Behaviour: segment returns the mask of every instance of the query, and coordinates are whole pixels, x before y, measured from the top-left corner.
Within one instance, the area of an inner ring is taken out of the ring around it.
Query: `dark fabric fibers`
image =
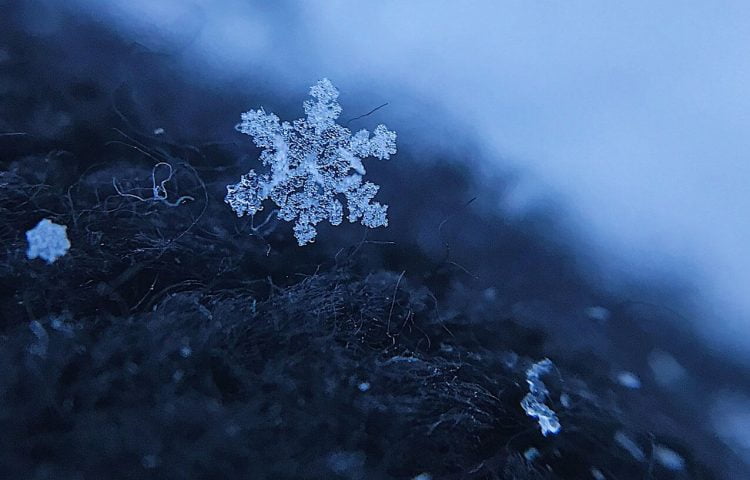
[[[242,94],[206,90],[181,82],[170,58],[121,41],[95,26],[83,25],[31,35],[17,24],[8,6],[0,44],[7,56],[0,65],[0,131],[24,134],[0,137],[0,394],[0,479],[228,479],[409,479],[424,473],[433,479],[589,479],[596,468],[606,479],[710,479],[740,463],[704,429],[698,386],[693,397],[666,395],[645,380],[641,391],[627,391],[612,382],[610,372],[626,358],[641,366],[648,351],[667,341],[692,351],[707,369],[721,364],[665,325],[660,338],[639,327],[643,314],[591,286],[555,234],[554,212],[539,212],[511,221],[495,211],[509,180],[498,177],[488,189],[471,176],[468,158],[411,151],[408,136],[401,136],[398,160],[369,167],[372,178],[383,186],[378,199],[391,204],[389,229],[368,232],[357,226],[322,227],[316,245],[297,248],[286,223],[255,229],[248,219],[237,219],[223,202],[224,187],[247,170],[258,153],[231,129],[240,110],[271,101],[249,79]],[[519,405],[527,391],[525,368],[548,356],[558,368],[544,379],[564,430],[545,438]],[[24,233],[44,217],[67,226],[72,250],[52,265],[26,259]],[[194,199],[177,207],[118,196],[112,184],[149,196],[153,164],[169,161],[176,175],[167,186],[171,200],[186,194]],[[653,460],[652,447],[666,444],[686,460],[684,471],[671,472]],[[615,327],[597,324],[580,313],[595,303],[609,307]],[[612,440],[622,431],[642,447],[647,460],[638,460]],[[297,105],[300,91],[277,103]],[[276,113],[294,119],[298,111]],[[523,457],[533,446],[539,455]],[[151,134],[159,126],[166,135]]]

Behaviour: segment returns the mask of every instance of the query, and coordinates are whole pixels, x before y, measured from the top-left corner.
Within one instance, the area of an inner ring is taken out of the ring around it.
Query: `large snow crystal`
[[[559,433],[561,426],[554,411],[544,403],[549,393],[545,385],[540,379],[541,375],[545,374],[550,372],[553,365],[550,359],[544,359],[532,365],[526,372],[526,377],[529,388],[529,392],[522,401],[521,405],[527,415],[537,419],[543,435],[546,436],[550,433],[555,434]]]
[[[27,251],[27,259],[41,258],[50,264],[54,262],[60,257],[64,256],[70,247],[70,243],[66,233],[67,227],[65,226],[56,224],[48,219],[43,219],[32,229],[26,232],[26,237],[29,244]]]
[[[300,246],[313,242],[317,234],[315,227],[320,221],[327,220],[334,225],[339,225],[343,218],[343,206],[338,197],[342,195],[346,199],[349,222],[359,221],[370,229],[387,225],[387,206],[372,201],[379,188],[374,183],[361,181],[365,171],[362,160],[369,157],[388,160],[396,151],[396,134],[382,125],[377,126],[372,135],[365,129],[352,134],[350,130],[336,123],[342,109],[337,101],[339,92],[328,79],[322,79],[310,89],[311,99],[303,102],[306,118],[282,123],[277,116],[262,109],[252,110],[242,114],[238,130],[252,137],[255,144],[262,149],[260,160],[269,170],[261,174],[251,170],[236,184],[227,186],[226,201],[239,216],[255,214],[263,209],[263,202],[270,198],[279,208],[278,216],[283,220],[295,222],[294,233]]]

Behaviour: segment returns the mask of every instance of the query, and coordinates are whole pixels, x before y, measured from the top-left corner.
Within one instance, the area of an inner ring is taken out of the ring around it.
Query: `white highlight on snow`
[[[631,372],[627,371],[622,371],[617,374],[616,378],[618,383],[623,386],[632,389],[639,389],[641,386],[641,382],[638,376]]]

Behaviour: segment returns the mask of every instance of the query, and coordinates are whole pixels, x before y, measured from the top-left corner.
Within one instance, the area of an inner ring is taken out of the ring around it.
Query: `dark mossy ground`
[[[120,41],[98,27],[67,19],[74,28],[30,35],[17,20],[9,3],[0,37],[0,132],[17,134],[0,136],[0,365],[0,477],[22,479],[176,478],[329,479],[409,479],[423,473],[434,479],[587,479],[599,472],[605,479],[723,479],[743,470],[741,462],[714,437],[705,421],[706,393],[739,382],[731,370],[663,317],[668,314],[604,291],[585,277],[576,257],[557,236],[553,209],[510,219],[496,210],[509,181],[500,175],[493,182],[471,177],[472,155],[428,155],[410,147],[409,135],[400,135],[399,156],[389,163],[368,165],[370,177],[383,186],[378,198],[391,205],[389,228],[369,232],[359,226],[322,227],[316,245],[297,248],[286,222],[255,229],[248,219],[238,219],[223,202],[225,186],[247,170],[257,152],[231,128],[241,110],[269,101],[249,78],[242,94],[183,83],[172,59]],[[547,357],[555,362],[556,373],[544,377],[563,432],[545,438],[519,405],[528,390],[524,373],[531,363]],[[26,259],[24,233],[44,217],[68,227],[71,251],[52,265]],[[645,358],[656,349],[668,349],[696,374],[692,383],[681,392],[662,390],[650,379]],[[152,169],[159,161],[171,164],[176,175],[168,185],[169,198],[192,197],[178,206],[118,195],[114,186],[149,197]],[[654,459],[654,449],[661,444],[682,456],[685,468],[672,472]],[[636,370],[644,386],[631,391],[613,382],[613,371]],[[638,460],[614,440],[618,432],[635,441],[646,457]],[[606,306],[611,318],[601,323],[586,316],[587,307]],[[277,104],[297,105],[300,94]],[[531,447],[539,450],[535,458],[523,458]]]

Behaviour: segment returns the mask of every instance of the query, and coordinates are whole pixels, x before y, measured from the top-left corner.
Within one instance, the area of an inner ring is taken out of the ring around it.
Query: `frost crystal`
[[[545,385],[540,379],[541,375],[549,373],[552,367],[552,363],[549,359],[545,359],[532,365],[526,372],[526,377],[529,388],[529,392],[522,401],[521,405],[527,415],[537,419],[543,435],[546,436],[550,433],[555,434],[559,433],[561,426],[554,411],[544,403],[549,393]]]
[[[64,256],[70,247],[70,243],[66,233],[67,227],[62,225],[55,224],[48,219],[43,219],[32,229],[26,232],[26,237],[29,244],[27,251],[27,259],[41,258],[50,264],[56,261],[60,257]]]
[[[387,206],[372,201],[379,188],[376,184],[361,181],[366,172],[362,160],[369,157],[388,160],[396,151],[396,134],[379,124],[371,134],[365,129],[352,134],[350,130],[336,123],[342,109],[337,101],[339,92],[328,79],[323,79],[309,89],[311,98],[303,103],[306,118],[282,123],[277,116],[262,109],[252,110],[242,114],[238,130],[252,137],[255,145],[262,149],[260,160],[269,171],[260,174],[252,170],[241,178],[239,183],[227,186],[226,201],[239,216],[252,215],[262,210],[264,200],[271,199],[279,208],[278,216],[283,220],[295,222],[294,233],[300,246],[313,242],[317,234],[315,227],[320,221],[327,220],[334,225],[339,225],[343,218],[343,206],[338,197],[342,195],[346,200],[349,222],[359,221],[370,229],[387,225]]]

